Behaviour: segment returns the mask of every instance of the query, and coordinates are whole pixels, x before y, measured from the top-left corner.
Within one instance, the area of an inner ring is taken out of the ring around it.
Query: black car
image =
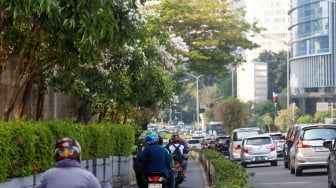
[[[301,126],[297,124],[293,126],[287,131],[287,132],[285,140],[285,143],[283,148],[283,152],[284,168],[290,169],[289,168],[289,152],[294,140],[295,136],[295,130],[296,130],[298,126]]]
[[[336,172],[335,168],[336,160],[336,150],[335,139],[333,140],[328,140],[324,141],[323,146],[329,149],[330,153],[329,152],[329,156],[327,160],[327,164],[328,182],[328,188],[336,188],[336,177],[335,179]]]
[[[225,136],[220,136],[216,138],[215,145],[215,149],[219,152],[223,153],[225,155],[229,155],[229,151],[230,137],[229,135]]]

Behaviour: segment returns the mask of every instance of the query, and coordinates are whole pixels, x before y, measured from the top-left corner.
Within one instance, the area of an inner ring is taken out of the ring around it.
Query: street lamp
[[[285,41],[276,39],[275,38],[271,38],[264,35],[260,35],[260,37],[267,39],[273,40],[281,43],[287,46],[286,59],[286,66],[287,72],[286,76],[287,88],[286,95],[287,95],[286,99],[287,113],[287,127],[289,124],[289,110],[288,110],[290,106],[290,66],[289,62],[290,56],[290,49],[291,45],[290,42]],[[336,2],[336,0],[333,1]]]
[[[194,78],[195,78],[196,82],[196,113],[197,127],[199,127],[199,78],[200,78],[205,75],[200,75],[196,76],[189,73],[185,73],[187,72],[183,73],[185,74]]]

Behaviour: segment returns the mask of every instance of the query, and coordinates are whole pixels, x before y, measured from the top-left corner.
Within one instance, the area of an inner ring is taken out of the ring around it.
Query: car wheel
[[[272,161],[271,164],[273,166],[278,166],[278,161]]]
[[[290,169],[288,167],[288,158],[287,160],[285,156],[284,158],[284,168]]]
[[[242,165],[245,169],[247,166],[247,164],[243,162],[241,162],[241,167]]]
[[[295,176],[301,176],[302,174],[302,169],[296,168],[295,169]]]
[[[289,165],[290,173],[293,174],[295,173],[295,171],[294,167],[291,165],[290,158],[288,164]]]
[[[332,176],[329,168],[327,169],[328,173],[328,188],[336,188],[336,187],[333,183],[331,178]]]

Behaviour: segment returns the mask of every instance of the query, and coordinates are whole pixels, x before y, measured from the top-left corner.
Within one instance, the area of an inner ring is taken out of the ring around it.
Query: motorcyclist
[[[174,153],[175,149],[179,149],[180,150],[182,155],[183,155],[183,159],[179,161],[182,167],[182,173],[184,177],[185,180],[186,178],[185,174],[186,174],[187,163],[189,148],[185,146],[185,145],[181,139],[178,134],[177,135],[176,133],[171,136],[171,142],[166,146],[171,153]],[[174,160],[176,160],[175,158]]]
[[[138,154],[143,151],[143,147],[142,143],[138,144],[139,145],[134,146],[132,153],[133,157],[133,168],[135,173],[137,184],[139,188],[145,188],[146,186],[145,182],[143,178],[143,174],[145,169],[145,164],[144,166],[143,162],[139,161],[137,157]]]
[[[80,164],[81,158],[81,148],[79,143],[73,138],[64,138],[57,141],[54,148],[55,154],[55,158],[56,162],[55,167],[48,170],[43,174],[40,183],[35,188],[101,188],[100,182],[98,180],[92,173],[84,169],[82,169]]]
[[[144,150],[143,151],[139,153],[137,157],[139,161],[144,162],[146,169],[145,171],[147,174],[151,172],[161,172],[167,180],[167,181],[169,185],[171,184],[171,180],[170,171],[171,169],[169,157],[167,151],[158,144],[159,138],[158,134],[154,132],[148,132],[145,139],[148,146],[144,148]]]
[[[163,145],[163,137],[159,134],[158,133],[159,139],[158,144],[163,148],[165,149],[168,154],[170,162],[170,166],[171,170],[170,168],[171,183],[170,187],[173,188],[175,188],[175,178],[176,174],[174,170],[173,171],[174,165],[174,160],[172,155],[168,149],[164,146]]]

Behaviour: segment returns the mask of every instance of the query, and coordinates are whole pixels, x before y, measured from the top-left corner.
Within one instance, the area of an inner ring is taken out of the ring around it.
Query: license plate
[[[162,188],[162,184],[157,184],[149,183],[148,186],[148,188]]]
[[[265,159],[265,157],[255,157],[255,161],[264,161]]]

